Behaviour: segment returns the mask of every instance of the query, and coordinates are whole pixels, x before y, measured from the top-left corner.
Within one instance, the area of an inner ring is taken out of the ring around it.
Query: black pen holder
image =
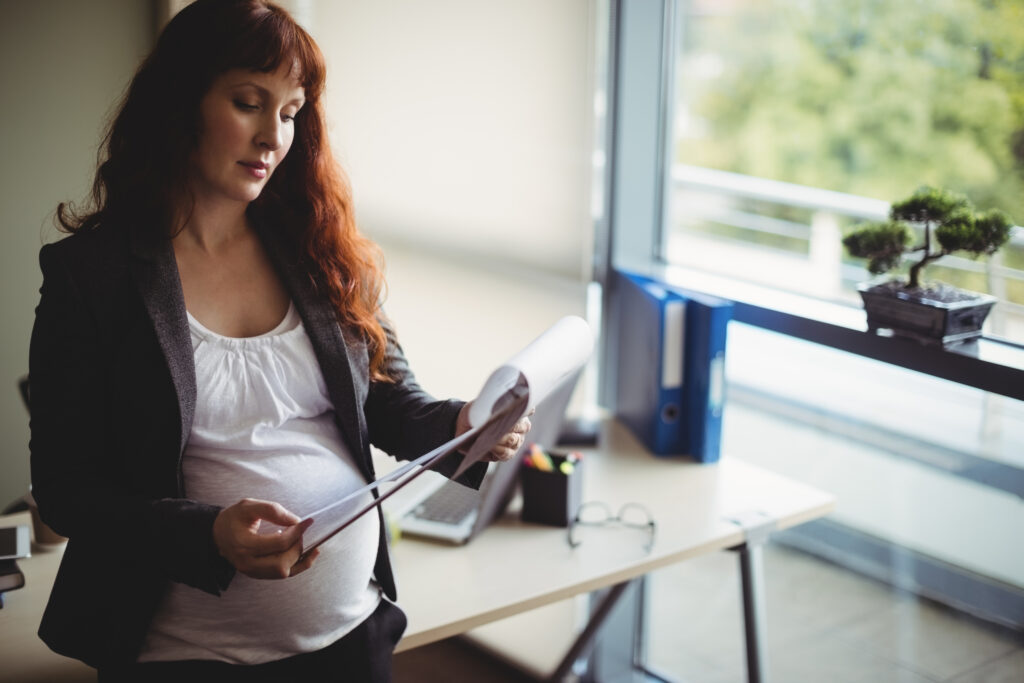
[[[520,470],[522,497],[521,520],[528,522],[566,528],[582,501],[582,460],[575,454],[549,453],[548,457],[551,465],[550,471],[533,466],[528,462],[524,462]]]

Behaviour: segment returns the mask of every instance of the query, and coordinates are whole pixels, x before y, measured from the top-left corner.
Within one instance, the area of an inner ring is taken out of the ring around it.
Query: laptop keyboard
[[[414,511],[415,516],[421,519],[440,523],[455,524],[460,522],[477,509],[480,495],[479,491],[451,482],[447,482],[423,501]]]

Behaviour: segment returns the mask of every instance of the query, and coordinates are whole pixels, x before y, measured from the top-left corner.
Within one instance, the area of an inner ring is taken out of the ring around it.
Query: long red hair
[[[137,71],[105,137],[101,161],[93,184],[91,209],[80,214],[63,203],[58,207],[57,218],[67,232],[89,231],[100,226],[143,231],[153,238],[169,238],[175,229],[174,218],[189,211],[193,201],[189,191],[190,156],[198,141],[200,101],[218,75],[235,67],[273,73],[281,64],[294,64],[307,102],[295,118],[295,135],[291,149],[251,208],[274,228],[305,267],[316,289],[330,300],[341,322],[358,330],[369,344],[371,377],[387,381],[384,365],[387,341],[380,319],[380,303],[385,287],[379,248],[357,230],[349,181],[332,154],[327,134],[322,101],[326,72],[325,58],[313,39],[284,9],[264,0],[197,0],[178,13],[162,31],[155,47]]]

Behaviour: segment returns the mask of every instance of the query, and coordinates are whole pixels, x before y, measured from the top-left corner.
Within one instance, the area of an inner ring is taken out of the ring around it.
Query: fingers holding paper
[[[312,518],[304,521],[277,503],[251,499],[244,499],[222,510],[214,521],[213,532],[214,541],[221,555],[231,563],[240,572],[254,578],[267,579],[278,579],[296,575],[311,567],[318,553],[316,549],[302,558],[302,535],[312,522]],[[260,532],[261,525],[264,521],[280,527],[271,533]]]
[[[523,444],[531,427],[530,417],[535,413],[531,408],[528,414],[519,419],[495,444],[490,451],[482,456],[481,460],[493,462],[511,460]],[[469,414],[473,402],[465,404],[460,412],[457,420],[456,437],[470,429]]]
[[[529,418],[534,412],[531,410],[530,414],[522,418],[515,423],[510,431],[503,436],[489,453],[485,455],[483,459],[489,461],[506,461],[512,459],[524,443],[527,435],[532,426]]]

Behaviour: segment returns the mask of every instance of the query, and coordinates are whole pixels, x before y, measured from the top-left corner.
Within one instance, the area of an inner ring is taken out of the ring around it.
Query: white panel
[[[469,252],[504,261],[531,263],[576,277],[583,273],[591,228],[589,210],[592,129],[591,4],[583,0],[453,0],[319,1],[311,14],[311,28],[329,61],[327,104],[334,145],[353,182],[359,219],[367,233]]]
[[[666,304],[664,312],[664,323],[662,345],[662,374],[661,383],[663,388],[676,388],[682,386],[684,379],[684,356],[685,316],[686,304],[682,301],[671,301]]]

